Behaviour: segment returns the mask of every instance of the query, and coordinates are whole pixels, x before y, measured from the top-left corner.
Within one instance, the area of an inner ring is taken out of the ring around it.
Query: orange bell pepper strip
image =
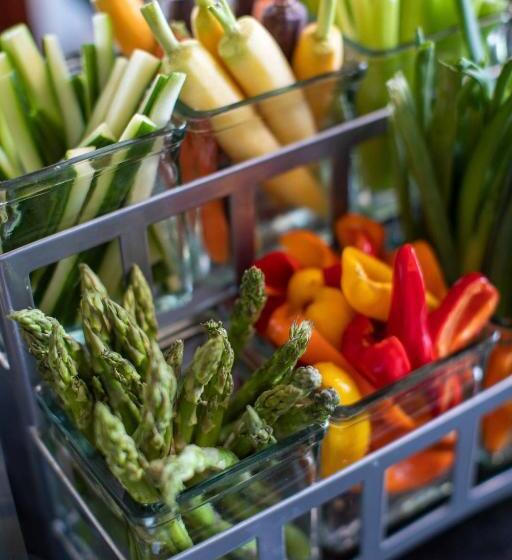
[[[322,270],[318,268],[304,268],[295,272],[289,281],[287,291],[287,299],[293,309],[298,310],[311,303],[316,298],[318,293],[324,286],[324,276]]]
[[[342,254],[342,271],[341,284],[342,290],[350,306],[358,312],[370,318],[382,321],[387,321],[391,305],[393,272],[391,267],[379,260],[353,247],[346,247]],[[427,292],[427,304],[430,309],[438,307],[438,300]]]
[[[448,292],[448,288],[440,265],[436,255],[430,244],[422,240],[419,240],[412,243],[414,249],[422,271],[425,282],[426,288],[433,295],[440,300],[444,299]]]
[[[335,232],[338,242],[341,247],[353,246],[368,254],[375,256],[381,254],[384,245],[385,237],[385,231],[382,225],[375,221],[365,216],[354,213],[347,213],[338,219],[335,225]]]
[[[408,492],[428,485],[448,472],[453,465],[455,455],[453,450],[434,447],[422,451],[394,465],[387,469],[385,477],[386,491],[391,495]]]
[[[287,253],[299,261],[302,267],[310,267],[325,268],[336,264],[339,260],[339,258],[324,240],[313,232],[306,230],[295,230],[283,235],[280,239],[280,243]]]
[[[305,310],[305,317],[312,322],[322,335],[336,348],[340,347],[342,335],[348,325],[354,316],[354,312],[348,304],[342,292],[338,289],[327,287],[323,287],[317,293],[313,301]]]
[[[483,417],[482,426],[482,431],[483,443],[486,450],[492,454],[503,451],[512,441],[512,401],[508,401],[497,409]],[[512,373],[512,339],[504,339],[502,334],[502,339],[494,349],[490,355],[484,381],[484,387],[487,388],[492,386],[509,377]]]

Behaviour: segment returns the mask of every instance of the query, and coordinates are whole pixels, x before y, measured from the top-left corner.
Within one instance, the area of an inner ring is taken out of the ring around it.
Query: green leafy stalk
[[[158,330],[158,325],[152,292],[140,268],[135,264],[131,270],[128,288],[126,290],[123,303],[126,310],[130,312],[136,320],[138,324],[150,339],[156,337]]]
[[[107,406],[97,402],[94,413],[94,425],[96,446],[105,457],[111,471],[135,501],[145,504],[149,504],[159,501],[159,495],[157,491],[146,477],[145,472],[146,463],[144,459],[139,453],[133,440],[127,433],[121,420],[111,412]]]
[[[256,371],[250,377],[235,395],[231,402],[227,412],[226,419],[229,421],[235,419],[245,408],[248,404],[252,404],[262,392],[267,390],[280,382],[280,380],[291,372],[306,349],[310,339],[312,330],[311,324],[305,321],[299,324],[294,324],[291,329],[289,339],[282,347],[278,348],[270,358]]]
[[[233,382],[232,371],[234,360],[234,353],[222,323],[211,320],[205,326],[210,337],[221,337],[223,344],[223,352],[217,370],[208,383],[204,392],[204,402],[199,406],[198,413],[199,423],[196,432],[195,443],[202,447],[211,447],[217,444],[223,421],[224,415],[229,403],[233,390]]]
[[[236,357],[238,356],[253,335],[254,331],[254,325],[258,320],[266,302],[265,284],[265,280],[263,272],[254,266],[244,272],[241,283],[239,298],[235,301],[229,321],[228,337]]]
[[[187,445],[179,455],[171,456],[165,460],[155,461],[150,464],[149,471],[159,487],[164,501],[173,511],[177,511],[177,497],[186,487],[186,483],[190,481],[195,477],[206,471],[222,471],[234,465],[238,460],[236,456],[226,449],[206,448],[201,448],[195,445]]]
[[[121,306],[110,300],[106,300],[107,315],[112,327],[112,331],[116,350],[131,361],[143,379],[147,371],[150,358],[151,346],[150,340],[145,333],[137,324],[135,319],[124,309]]]
[[[227,437],[224,442],[224,447],[232,451],[238,457],[242,459],[267,447],[277,441],[274,437],[272,428],[257,412],[253,407],[247,406],[246,410],[238,420],[231,426]]]
[[[51,374],[51,385],[63,404],[64,409],[68,412],[76,426],[81,430],[88,432],[92,419],[94,401],[84,381],[79,377],[76,363],[70,353],[62,327],[55,321],[49,338],[48,359],[48,364]]]
[[[420,39],[420,45],[419,43],[415,63],[415,97],[418,120],[423,130],[426,131],[430,124],[432,113],[432,108],[434,97],[435,70],[436,66],[435,61],[435,46],[433,42]]]
[[[138,447],[148,460],[162,459],[168,455],[171,449],[173,430],[173,408],[176,396],[177,382],[173,372],[166,362],[157,343],[152,342],[151,357],[144,393],[144,398],[140,424],[133,436]]]
[[[312,395],[296,406],[291,409],[279,419],[275,427],[275,434],[277,439],[280,440],[293,434],[311,425],[319,423],[324,423],[334,412],[339,403],[339,398],[335,390],[329,388],[315,391]]]
[[[398,73],[393,79],[388,82],[388,87],[393,113],[394,127],[401,140],[409,167],[411,175],[419,189],[427,229],[436,249],[449,280],[455,280],[458,275],[457,261],[454,241],[451,232],[447,214],[443,204],[440,190],[425,139],[418,123],[410,89],[406,80],[402,73]]]
[[[222,336],[214,336],[197,349],[191,363],[185,372],[179,395],[175,419],[175,442],[178,449],[182,449],[193,440],[194,429],[198,421],[197,410],[202,398],[205,388],[213,376],[217,373],[224,351],[224,341]]]
[[[471,58],[475,63],[480,64],[484,62],[486,58],[483,42],[476,13],[473,5],[472,0],[456,0],[459,16],[460,24],[463,30],[470,54]]]

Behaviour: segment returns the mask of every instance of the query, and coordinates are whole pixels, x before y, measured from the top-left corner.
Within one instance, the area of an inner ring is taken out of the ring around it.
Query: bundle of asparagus
[[[238,355],[250,339],[265,302],[264,275],[254,267],[245,272],[240,296],[233,308],[228,332],[219,321],[210,320],[204,326],[207,337],[181,375],[184,344],[179,339],[163,354],[156,341],[157,322],[150,288],[139,268],[133,267],[121,306],[110,299],[103,284],[86,264],[80,267],[81,285],[81,314],[85,345],[81,344],[68,335],[57,321],[35,308],[14,312],[10,317],[18,322],[29,350],[36,359],[44,381],[52,388],[68,416],[103,455],[112,473],[134,500],[146,505],[163,500],[177,515],[159,534],[170,552],[177,552],[193,545],[186,528],[200,527],[203,535],[209,536],[230,526],[210,505],[202,505],[181,518],[178,514],[177,495],[190,484],[214,471],[222,471],[241,459],[313,423],[324,423],[338,403],[336,392],[321,388],[322,377],[314,367],[296,367],[311,335],[311,325],[306,322],[293,326],[288,343],[276,351],[233,396],[234,346]],[[252,547],[245,547],[245,552],[252,554]]]

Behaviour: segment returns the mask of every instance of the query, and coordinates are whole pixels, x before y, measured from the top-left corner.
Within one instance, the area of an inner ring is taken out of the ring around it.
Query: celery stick
[[[427,8],[431,2],[431,0],[403,0],[400,5],[400,42],[401,44],[414,42],[417,30],[421,28],[424,32],[429,33],[425,28],[427,17]]]
[[[45,62],[35,43],[33,38],[26,25],[21,24],[12,27],[0,35],[0,46],[7,54],[19,74],[28,93],[31,105],[39,109],[46,114],[57,130],[62,127],[62,118],[57,104],[57,100],[52,89]]]
[[[86,137],[82,141],[79,146],[80,147],[94,146],[96,148],[101,148],[115,143],[116,139],[106,123],[102,123]]]
[[[106,116],[113,99],[116,93],[127,66],[128,62],[126,58],[122,57],[118,57],[115,62],[110,76],[107,83],[99,97],[93,111],[86,128],[85,134],[89,135],[98,126],[105,121]]]
[[[435,33],[448,28],[456,26],[458,23],[458,17],[456,3],[457,0],[428,0],[425,9],[425,21],[423,27],[424,32],[427,34]]]
[[[336,9],[335,22],[338,27],[341,31],[343,35],[353,40],[357,40],[354,24],[353,17],[350,8],[348,4],[348,0],[337,0],[336,5]]]
[[[71,77],[58,38],[54,35],[46,35],[43,40],[43,48],[47,59],[50,78],[54,88],[63,118],[66,137],[66,143],[68,148],[75,147],[83,133],[84,124],[79,102],[71,82]]]
[[[417,121],[411,92],[407,82],[402,73],[398,73],[393,79],[388,82],[388,89],[393,111],[394,126],[404,148],[411,175],[419,190],[427,228],[442,263],[447,276],[450,281],[454,281],[458,275],[458,270],[455,246],[451,233],[447,214],[443,205],[440,192],[426,142]]]
[[[11,134],[13,140],[17,148],[19,158],[25,172],[31,172],[41,168],[43,166],[43,162],[33,138],[25,110],[21,104],[15,88],[14,79],[14,72],[6,75],[0,76],[0,110]]]
[[[400,0],[351,0],[352,11],[357,32],[357,38],[359,43],[365,47],[372,49],[389,49],[398,46],[399,42],[400,6]]]
[[[148,53],[139,50],[135,50],[132,55],[115,94],[106,116],[105,121],[116,137],[121,135],[141,100],[150,82],[156,73],[160,64],[160,60]]]
[[[85,89],[85,106],[87,119],[91,115],[99,94],[99,81],[96,48],[94,44],[84,44],[81,48],[81,55],[83,74]]]
[[[111,19],[106,13],[96,13],[93,17],[94,43],[96,48],[99,90],[102,91],[108,81],[114,65],[115,57],[113,30]]]

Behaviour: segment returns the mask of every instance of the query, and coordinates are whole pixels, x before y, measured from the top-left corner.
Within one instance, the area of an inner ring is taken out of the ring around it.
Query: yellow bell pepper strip
[[[400,380],[408,374],[412,368],[404,346],[396,336],[390,336],[378,342],[375,337],[375,328],[371,321],[363,315],[356,315],[346,328],[342,340],[341,348],[343,356],[376,388],[381,388]]]
[[[287,299],[291,307],[296,310],[299,310],[312,302],[316,297],[318,293],[324,286],[324,276],[322,270],[318,268],[305,268],[295,272],[288,283],[287,292]]]
[[[412,243],[422,271],[425,282],[426,288],[429,292],[433,294],[437,299],[441,300],[446,296],[448,289],[440,264],[434,251],[430,244],[423,240],[419,240]]]
[[[499,299],[499,292],[484,275],[474,272],[466,275],[459,279],[453,286],[438,308],[430,314],[428,320],[430,333],[434,346],[435,352],[438,358],[443,358],[463,348],[481,333],[496,309]]]
[[[286,251],[290,255],[298,261],[302,267],[312,267],[323,268],[331,266],[338,262],[339,258],[324,240],[316,234],[307,230],[295,230],[283,235],[280,239],[280,244]]]
[[[494,454],[502,451],[512,442],[512,402],[508,401],[497,409],[484,416],[482,423],[482,434],[484,447],[489,453]],[[492,386],[509,377],[512,373],[512,339],[508,336],[502,334],[501,339],[490,355],[484,381],[484,387],[487,388]]]
[[[371,423],[367,416],[363,415],[352,420],[341,422],[332,421],[329,426],[328,431],[322,443],[321,460],[322,476],[326,477],[362,458],[369,451],[371,436]],[[362,396],[356,383],[346,371],[329,362],[322,362],[315,365],[321,374],[323,387],[334,389],[337,393],[342,406],[350,405],[359,401]]]
[[[323,336],[336,348],[340,347],[343,332],[354,316],[354,312],[339,289],[328,287],[322,287],[316,294],[312,302],[305,310],[305,315],[306,319],[310,320]]]
[[[355,213],[347,213],[338,219],[335,225],[335,232],[338,242],[341,247],[353,246],[368,254],[378,257],[383,252],[385,237],[385,232],[383,226],[379,223],[365,216]]]
[[[358,312],[370,318],[385,322],[388,318],[391,305],[392,283],[393,270],[385,263],[353,247],[346,247],[342,254],[342,278],[341,282],[342,290],[350,306]],[[436,298],[427,292],[426,298],[429,309],[435,309],[439,304]]]
[[[396,336],[405,349],[413,369],[419,368],[433,361],[434,355],[432,342],[428,328],[427,317],[426,290],[421,269],[413,247],[409,244],[405,244],[398,249],[394,264],[393,277],[392,300],[387,326],[387,336]]]

